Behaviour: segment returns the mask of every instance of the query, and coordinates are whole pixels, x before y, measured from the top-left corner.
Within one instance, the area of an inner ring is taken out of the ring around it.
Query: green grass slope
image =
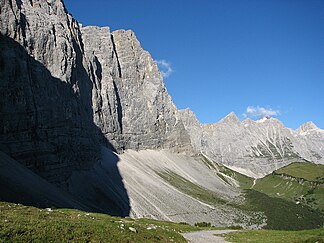
[[[319,210],[324,206],[323,199],[324,195],[323,184],[321,183],[324,166],[308,163],[294,163],[283,168],[261,179],[256,180],[256,184],[253,186],[253,179],[232,170],[220,164],[214,162],[210,160],[205,156],[201,156],[204,163],[210,168],[214,170],[217,175],[226,182],[230,183],[229,177],[236,180],[245,195],[245,202],[239,205],[227,202],[230,206],[244,210],[257,211],[263,211],[267,218],[267,224],[266,229],[287,230],[297,230],[318,228],[323,226],[324,222],[323,213]],[[182,187],[185,188],[184,192],[188,194],[188,185],[184,183]],[[210,198],[206,202],[214,201],[210,194]],[[177,187],[180,183],[170,182]],[[201,190],[199,194],[203,194]],[[206,190],[204,194],[208,193]]]
[[[4,202],[0,202],[0,242],[173,242],[187,242],[178,232],[184,232],[204,229],[188,225],[144,219],[135,220],[128,218],[122,218],[114,217],[102,214],[88,213],[76,210],[66,209],[42,209]],[[136,230],[136,232],[132,232],[132,228]]]
[[[216,193],[209,190],[196,184],[177,174],[171,171],[166,171],[164,172],[156,172],[157,174],[171,185],[184,193],[193,197],[203,202],[210,204],[210,205],[225,204],[227,203],[227,201],[223,199],[218,195]]]
[[[225,239],[230,242],[237,243],[245,242],[256,243],[284,243],[282,242],[289,243],[324,243],[324,228],[320,229],[309,230],[297,231],[284,231],[268,230],[248,231],[238,232],[227,234],[225,235]]]
[[[239,184],[240,188],[245,189],[249,189],[253,184],[253,179],[249,177],[238,172],[232,170],[223,165],[210,160],[205,155],[201,154],[200,155],[196,157],[196,159],[202,161],[209,169],[214,170],[221,179],[225,182],[229,184],[231,184],[231,183],[226,176],[228,176],[236,180]]]
[[[296,178],[300,178],[308,181],[315,182],[323,182],[324,184],[324,165],[311,163],[293,163],[280,169],[274,172],[277,174],[281,175],[286,175],[291,176]]]
[[[122,218],[114,217],[102,214],[90,213],[69,209],[42,209],[4,202],[0,202],[0,242],[187,242],[179,233],[213,228],[196,227],[185,224],[159,221],[148,219],[140,219],[136,220],[128,218]],[[269,230],[245,231],[226,235],[226,240],[233,242],[324,242],[324,234],[323,229],[315,229],[317,230],[297,231],[277,231]]]
[[[293,202],[311,207],[311,208],[321,210],[323,213],[324,207],[324,165],[318,165],[310,163],[294,163],[282,168],[263,178],[257,180],[255,186],[253,186],[253,189],[266,194],[272,197],[276,197],[288,200]]]

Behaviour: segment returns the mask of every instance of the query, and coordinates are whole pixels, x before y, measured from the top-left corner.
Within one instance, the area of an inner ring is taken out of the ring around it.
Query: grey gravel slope
[[[158,172],[164,172],[171,171],[191,182],[216,194],[226,202],[241,202],[242,199],[241,190],[237,187],[224,182],[220,177],[200,160],[188,156],[183,154],[177,154],[164,150],[159,151],[153,150],[143,150],[139,151],[127,150],[121,155],[114,154],[102,146],[102,158],[92,169],[84,171],[75,171],[72,175],[68,182],[69,186],[69,193],[86,205],[90,207],[95,207],[99,210],[107,210],[111,213],[117,210],[129,211],[131,217],[138,218],[150,218],[178,222],[186,222],[192,224],[199,222],[209,222],[216,226],[224,226],[239,225],[250,228],[258,228],[262,226],[265,221],[260,219],[264,218],[261,213],[257,212],[245,211],[239,209],[219,202],[209,203],[205,202],[186,193],[160,176]],[[117,156],[118,160],[117,165],[119,173],[114,173],[111,167],[111,156]],[[122,178],[122,183],[117,183],[119,180],[113,177],[120,175]],[[93,198],[97,199],[98,203],[94,204]]]

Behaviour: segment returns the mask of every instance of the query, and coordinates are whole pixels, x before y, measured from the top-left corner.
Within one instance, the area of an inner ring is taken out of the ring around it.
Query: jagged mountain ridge
[[[197,151],[201,151],[214,160],[224,164],[247,175],[254,177],[261,177],[281,167],[293,162],[299,162],[308,161],[318,163],[324,163],[324,132],[311,122],[305,123],[295,131],[285,127],[279,119],[271,118],[264,118],[258,121],[254,121],[248,118],[241,122],[237,116],[232,112],[217,123],[205,125],[200,123],[193,112],[189,109],[179,111],[186,127],[191,137],[193,146]]]

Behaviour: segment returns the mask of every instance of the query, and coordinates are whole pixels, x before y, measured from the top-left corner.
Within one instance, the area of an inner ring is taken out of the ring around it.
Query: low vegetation
[[[245,201],[242,203],[229,202],[222,198],[214,192],[194,183],[171,171],[157,172],[160,176],[170,184],[184,193],[211,205],[225,205],[248,212],[263,212],[267,219],[267,225],[263,228],[275,230],[297,230],[312,229],[324,226],[324,218],[322,213],[317,208],[313,208],[303,203],[296,203],[295,198],[299,195],[307,195],[312,187],[310,188],[306,181],[303,185],[292,179],[286,180],[280,176],[276,175],[270,175],[258,181],[252,190],[253,179],[231,170],[225,167],[205,161],[208,166],[214,166],[215,172],[220,172],[237,180],[244,190]],[[256,224],[262,223],[255,219]],[[312,194],[316,193],[317,187],[315,191],[311,191]],[[239,223],[244,219],[238,219]],[[321,197],[322,195],[317,196]]]
[[[165,171],[163,172],[156,172],[157,174],[171,185],[184,193],[193,197],[203,202],[207,203],[211,205],[222,204],[226,204],[227,202],[214,192],[207,189],[190,181],[183,177],[171,171]]]
[[[202,155],[201,155],[196,159],[199,159],[209,168],[215,171],[220,178],[224,181],[228,183],[229,182],[227,178],[222,175],[223,174],[228,176],[234,179],[239,182],[239,184],[240,188],[245,189],[249,189],[253,184],[253,179],[249,177],[237,172],[230,169],[223,165],[217,163],[208,159],[206,156]]]
[[[284,231],[268,230],[246,231],[231,233],[224,235],[226,240],[235,243],[247,242],[254,243],[280,243],[284,242],[295,243],[324,243],[324,228],[318,229],[298,231]]]
[[[267,229],[280,230],[295,230],[312,229],[316,228],[323,227],[324,221],[323,215],[319,211],[315,210],[303,205],[296,205],[295,203],[279,198],[271,197],[263,193],[253,190],[246,190],[245,194],[246,198],[246,202],[244,206],[251,210],[260,211],[264,212],[267,218],[267,225],[263,228]]]
[[[323,214],[324,206],[324,165],[318,165],[310,163],[294,163],[282,168],[263,178],[258,180],[256,184],[253,189],[266,194],[272,197],[276,197],[280,198],[299,204],[311,207],[311,208],[320,210]]]
[[[76,210],[66,209],[42,209],[4,202],[0,202],[0,242],[168,242],[172,241],[177,242],[187,242],[178,232],[184,232],[205,229],[200,227],[191,226],[186,224],[181,224],[145,219],[134,220],[129,218],[124,218],[112,217],[104,214],[88,213]]]
[[[198,227],[211,227],[211,223],[203,222],[200,222],[193,224]]]
[[[286,175],[291,176],[296,178],[300,178],[311,182],[320,182],[324,183],[324,165],[311,163],[293,163],[276,171],[275,170],[275,174],[282,175]]]

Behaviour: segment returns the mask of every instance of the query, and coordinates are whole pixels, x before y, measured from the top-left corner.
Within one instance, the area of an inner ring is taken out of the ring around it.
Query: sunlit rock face
[[[111,33],[107,27],[101,28],[89,26],[81,28],[84,44],[85,55],[89,62],[88,71],[94,84],[92,95],[94,118],[95,123],[100,127],[102,131],[118,150],[131,149],[171,149],[175,151],[186,151],[190,150],[190,139],[184,127],[182,122],[178,117],[178,111],[171,99],[167,91],[157,65],[153,60],[149,53],[142,48],[133,31],[118,30]]]
[[[308,161],[318,163],[324,163],[324,132],[312,123],[307,123],[303,125],[295,131],[285,127],[278,119],[272,118],[263,118],[257,121],[254,121],[248,118],[242,122],[239,119],[233,112],[228,115],[217,123],[205,125],[200,124],[192,111],[187,109],[179,111],[186,128],[189,132],[193,146],[197,151],[201,151],[211,158],[245,174],[255,177],[260,177],[292,162],[297,162]]]

